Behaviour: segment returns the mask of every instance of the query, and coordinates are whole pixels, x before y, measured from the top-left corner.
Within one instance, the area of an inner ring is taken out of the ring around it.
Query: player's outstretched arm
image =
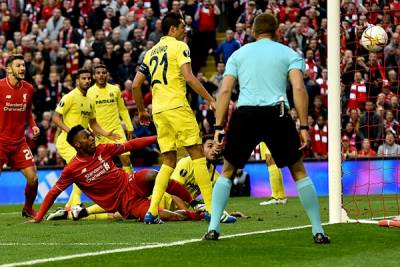
[[[50,209],[54,202],[57,197],[69,186],[73,183],[73,178],[71,174],[69,173],[68,169],[64,169],[59,179],[56,183],[47,194],[35,218],[35,222],[38,223],[43,219],[49,209]]]
[[[57,126],[58,127],[64,131],[68,133],[70,129],[63,121],[63,116],[59,113],[56,111],[55,111],[52,118],[53,121]]]
[[[150,116],[147,111],[145,111],[141,89],[141,87],[143,83],[146,79],[146,75],[148,72],[148,68],[143,64],[142,64],[135,76],[132,87],[133,89],[133,93],[137,107],[139,114],[139,116],[140,124],[148,126],[150,123]]]
[[[190,63],[186,63],[181,66],[181,70],[184,77],[187,82],[192,89],[198,94],[208,101],[211,106],[215,106],[215,101],[213,97],[211,96],[200,82],[193,74],[192,70],[191,65]]]
[[[112,140],[117,140],[121,138],[122,137],[118,134],[112,132],[105,131],[98,123],[96,119],[90,119],[89,122],[91,128],[95,133],[106,137]]]
[[[123,144],[124,148],[124,150],[120,153],[122,153],[133,150],[139,150],[156,143],[157,139],[157,137],[155,136],[150,136],[146,137],[136,138],[128,141]]]

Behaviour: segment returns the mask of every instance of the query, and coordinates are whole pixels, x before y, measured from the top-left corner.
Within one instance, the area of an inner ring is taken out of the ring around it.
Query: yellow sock
[[[195,180],[200,189],[205,205],[207,211],[211,213],[212,191],[212,185],[209,172],[207,168],[206,159],[207,158],[203,157],[192,161],[193,165]]]
[[[123,166],[122,169],[128,174],[132,173],[132,167],[130,166]]]
[[[90,214],[94,214],[105,213],[106,211],[98,205],[96,204],[95,204],[91,206],[87,208],[86,207],[88,214],[92,215]]]
[[[80,199],[81,194],[81,190],[79,188],[76,184],[73,184],[73,188],[69,199],[66,205],[68,207],[74,206],[80,204],[81,202],[81,197]]]
[[[93,214],[88,216],[84,218],[81,219],[83,220],[106,220],[110,218],[109,214],[107,213],[102,213],[98,214]]]
[[[283,184],[282,173],[280,169],[279,169],[275,164],[268,167],[269,174],[270,178],[270,184],[272,193],[272,197],[278,199],[282,199],[286,198],[286,197]]]
[[[149,210],[150,211],[152,215],[158,215],[158,207],[161,200],[164,194],[171,176],[174,170],[173,168],[167,165],[163,164],[161,167],[159,172],[156,177],[154,188],[153,187],[151,202]]]

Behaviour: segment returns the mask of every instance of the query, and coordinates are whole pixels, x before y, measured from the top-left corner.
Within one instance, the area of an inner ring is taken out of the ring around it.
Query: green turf
[[[375,225],[343,224],[325,227],[334,242],[329,246],[319,246],[312,243],[310,228],[305,229],[261,234],[225,239],[215,242],[199,242],[166,248],[150,249],[75,259],[44,264],[48,266],[75,266],[79,265],[92,266],[128,265],[133,266],[220,266],[396,266],[400,260],[400,228],[380,228]],[[59,222],[44,222],[40,224],[23,224],[24,220],[19,215],[20,206],[2,206],[0,210],[0,264],[112,249],[200,238],[207,228],[206,222],[178,222],[161,225],[145,225],[141,223],[121,220],[105,221]],[[222,235],[226,235],[256,231],[306,225],[308,221],[297,199],[290,199],[286,206],[259,206],[258,203],[264,199],[244,198],[232,198],[229,203],[229,211],[238,210],[250,215],[251,219],[239,219],[236,224],[222,226]],[[327,198],[321,198],[321,208],[323,221],[327,221]]]

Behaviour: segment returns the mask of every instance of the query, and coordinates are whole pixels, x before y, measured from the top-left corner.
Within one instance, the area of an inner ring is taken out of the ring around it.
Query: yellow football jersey
[[[62,115],[64,124],[71,128],[79,124],[88,129],[90,119],[94,119],[96,115],[94,105],[91,100],[91,99],[86,96],[85,97],[77,87],[74,90],[63,96],[61,100],[57,106],[55,111]],[[63,130],[58,138],[63,138],[61,139],[66,140],[67,133]]]
[[[168,36],[164,36],[155,46],[146,53],[144,60],[139,69],[143,74],[151,78],[152,94],[152,110],[153,114],[183,106],[189,106],[186,96],[186,82],[181,71],[181,66],[191,62],[190,55],[190,51],[186,43],[177,40],[173,37]]]
[[[121,128],[121,117],[126,126],[128,131],[133,131],[133,126],[127,109],[121,97],[121,91],[117,86],[107,83],[106,88],[100,88],[95,84],[89,88],[87,95],[90,99],[91,98],[95,106],[96,114],[96,119],[99,124],[104,130],[109,131],[116,130]]]
[[[171,179],[173,179],[178,182],[184,185],[184,186],[191,194],[193,198],[197,198],[201,193],[201,192],[195,180],[192,159],[189,157],[185,157],[180,160],[177,164],[176,168],[174,170],[173,174],[171,175]],[[218,171],[215,171],[212,179],[211,176],[213,172],[214,166],[212,165],[208,168],[210,180],[211,178],[213,186],[219,176],[219,175]]]

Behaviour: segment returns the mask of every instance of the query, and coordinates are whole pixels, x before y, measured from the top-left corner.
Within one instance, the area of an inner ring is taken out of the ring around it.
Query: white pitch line
[[[49,243],[44,242],[32,243],[23,243],[15,242],[12,242],[8,243],[0,243],[0,247],[3,246],[96,246],[121,245],[119,246],[126,245],[133,245],[135,244],[124,242],[126,243],[103,243],[99,242],[95,243],[53,243],[49,242]]]
[[[3,212],[5,213],[0,213],[0,216],[5,216],[12,215],[21,214],[21,212]]]
[[[187,239],[189,240],[184,240],[167,243],[151,244],[147,244],[142,246],[134,247],[130,247],[114,249],[92,252],[82,253],[56,257],[39,259],[27,261],[17,262],[0,265],[0,267],[6,267],[23,266],[51,262],[66,260],[85,257],[95,256],[116,253],[128,252],[132,251],[136,251],[156,248],[178,246],[192,243],[201,242],[203,239]],[[223,239],[233,238],[243,236],[253,235],[294,230],[302,229],[311,227],[311,225],[304,225],[300,226],[274,229],[258,231],[221,236],[220,238]],[[214,241],[203,241],[206,242],[216,242]],[[327,222],[322,225],[328,224]]]

